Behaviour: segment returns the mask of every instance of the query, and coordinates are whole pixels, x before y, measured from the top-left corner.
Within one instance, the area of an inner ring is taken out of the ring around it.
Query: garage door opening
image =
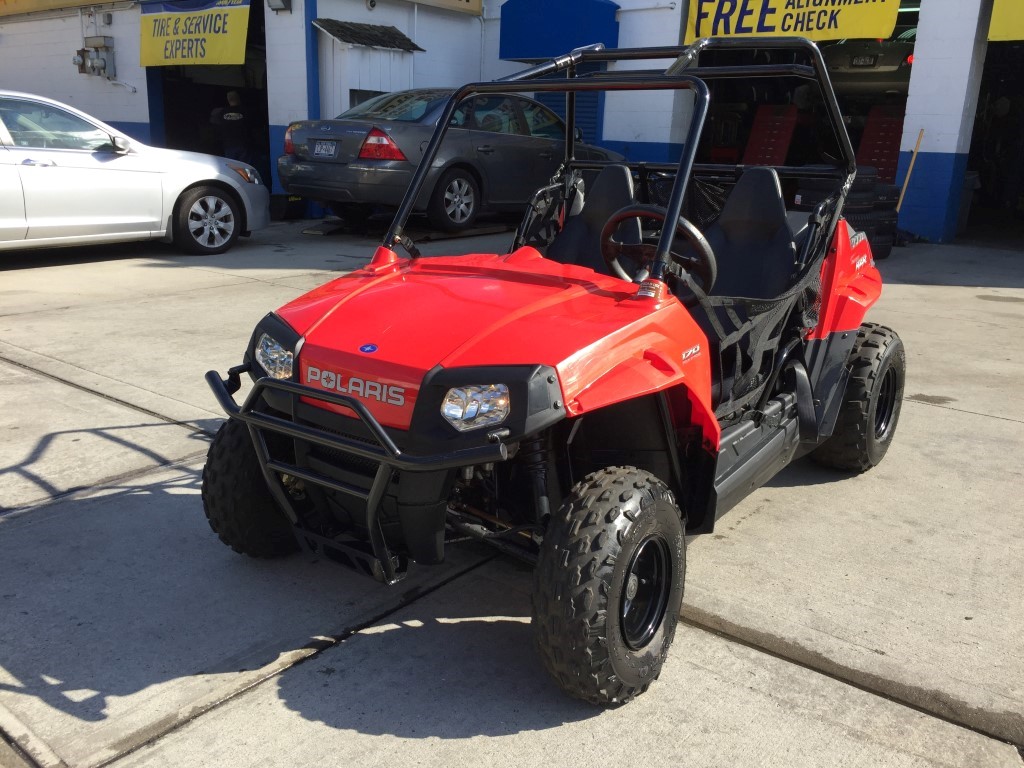
[[[225,155],[224,131],[210,119],[214,110],[228,106],[227,96],[230,91],[238,94],[248,127],[247,136],[249,155],[246,159],[256,167],[264,179],[270,179],[269,125],[266,77],[266,44],[264,3],[250,2],[244,64],[233,65],[190,65],[149,67],[147,71],[155,135],[162,126],[164,147]]]
[[[1024,237],[1024,136],[1024,81],[1019,77],[1024,68],[1024,42],[989,42],[982,80],[961,209],[964,236],[973,240],[1011,245],[1018,248]]]

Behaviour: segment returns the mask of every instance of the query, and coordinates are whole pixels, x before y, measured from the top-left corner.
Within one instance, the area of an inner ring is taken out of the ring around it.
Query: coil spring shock
[[[547,469],[549,457],[549,450],[543,435],[538,435],[523,441],[520,446],[519,457],[531,476],[533,494],[538,521],[546,521],[550,513],[550,505],[547,490]]]

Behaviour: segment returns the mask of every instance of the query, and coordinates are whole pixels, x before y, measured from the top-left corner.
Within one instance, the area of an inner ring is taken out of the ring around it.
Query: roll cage
[[[385,250],[401,244],[415,259],[419,254],[404,230],[459,104],[469,95],[497,93],[566,93],[564,157],[561,171],[599,169],[608,162],[576,160],[576,93],[642,90],[663,91],[690,90],[694,95],[693,113],[678,163],[630,163],[639,174],[664,173],[675,175],[665,207],[668,222],[680,219],[689,182],[695,171],[707,174],[741,174],[744,165],[696,164],[697,152],[709,110],[710,91],[706,81],[747,78],[797,78],[818,84],[831,127],[838,142],[841,157],[835,167],[776,166],[778,173],[793,177],[834,177],[839,183],[837,192],[822,202],[810,217],[815,233],[805,246],[799,262],[805,263],[809,252],[831,237],[856,174],[855,155],[819,48],[806,38],[784,37],[776,38],[703,38],[687,46],[605,49],[602,43],[584,47],[495,81],[469,83],[454,91],[446,102],[404,198],[381,244]],[[811,64],[785,63],[701,65],[701,53],[713,51],[802,51]],[[665,226],[660,234],[649,278],[664,282],[676,233],[675,227]],[[666,69],[623,70],[579,73],[580,64],[672,60]],[[515,246],[523,244],[522,229],[517,235]]]

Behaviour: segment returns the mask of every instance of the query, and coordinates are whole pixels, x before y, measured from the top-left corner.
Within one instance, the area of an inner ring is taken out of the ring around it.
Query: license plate
[[[870,67],[875,66],[876,60],[876,56],[870,55],[863,56],[853,56],[851,63],[853,67]]]
[[[313,155],[315,157],[333,157],[336,150],[336,142],[333,141],[315,140]]]

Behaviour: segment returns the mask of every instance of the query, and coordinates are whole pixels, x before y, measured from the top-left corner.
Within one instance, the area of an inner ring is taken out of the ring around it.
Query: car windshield
[[[337,116],[337,119],[362,118],[408,122],[417,122],[432,111],[451,95],[451,90],[420,90],[383,94],[360,104]]]

